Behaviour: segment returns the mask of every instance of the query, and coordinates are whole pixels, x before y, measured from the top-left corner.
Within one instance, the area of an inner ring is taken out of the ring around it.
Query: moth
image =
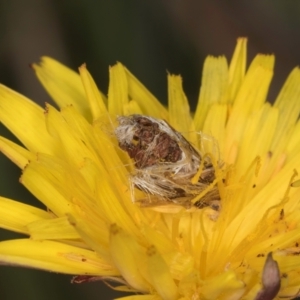
[[[187,207],[191,206],[191,200],[207,189],[208,191],[203,197],[193,204],[199,208],[209,206],[218,211],[220,204],[220,195],[215,184],[212,189],[211,186],[215,180],[215,170],[209,157],[203,155],[199,152],[177,131],[169,125],[166,121],[143,115],[134,114],[129,116],[119,116],[117,120],[119,124],[115,130],[115,134],[121,149],[127,152],[130,157],[133,161],[135,166],[135,171],[130,177],[130,181],[132,190],[136,188],[144,192],[148,195],[147,199],[142,202],[146,205],[159,205],[169,203],[178,204]],[[196,182],[192,179],[197,175],[198,176]]]

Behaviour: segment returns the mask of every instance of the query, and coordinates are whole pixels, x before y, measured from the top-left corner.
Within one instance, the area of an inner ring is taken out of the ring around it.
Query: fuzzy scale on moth
[[[131,174],[130,180],[132,189],[135,187],[154,197],[150,197],[145,205],[158,205],[170,202],[188,207],[191,205],[191,199],[198,195],[210,186],[215,181],[215,170],[208,156],[203,156],[178,132],[174,129],[165,121],[142,115],[132,115],[128,116],[119,116],[117,119],[120,125],[115,129],[115,134],[119,143],[119,147],[128,153],[133,160],[136,168],[134,174]],[[197,206],[202,207],[210,205],[218,211],[220,197],[216,185],[194,204]],[[201,165],[201,171],[197,178],[196,182],[193,180],[199,170]]]

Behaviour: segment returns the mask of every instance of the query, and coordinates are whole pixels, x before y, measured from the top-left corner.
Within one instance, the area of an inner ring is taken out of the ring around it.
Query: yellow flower
[[[294,69],[288,78],[274,104],[266,102],[267,93],[273,75],[274,57],[270,55],[257,55],[246,72],[246,39],[239,39],[229,67],[224,57],[208,57],[205,62],[198,105],[194,117],[190,114],[188,102],[182,88],[181,77],[168,75],[169,106],[167,110],[121,63],[110,68],[110,83],[107,97],[98,90],[84,64],[77,74],[52,59],[44,57],[40,65],[32,65],[37,76],[59,107],[60,111],[47,103],[45,111],[28,99],[4,86],[0,86],[0,121],[20,139],[22,147],[3,137],[0,138],[0,150],[22,169],[21,183],[46,206],[44,210],[29,206],[10,199],[0,198],[0,227],[27,235],[21,239],[0,242],[0,264],[9,264],[83,276],[76,279],[88,280],[84,275],[114,280],[119,290],[141,293],[125,299],[213,299],[273,299],[277,297],[291,299],[300,291],[300,190],[297,186],[297,172],[300,168],[300,124],[298,120],[300,108],[300,70]],[[221,206],[218,212],[208,206],[188,208],[171,203],[162,207],[140,206],[139,201],[150,196],[136,189],[134,203],[129,178],[134,172],[133,162],[119,146],[114,132],[118,125],[117,117],[138,114],[165,120],[178,131],[200,152],[210,157],[215,170],[215,180],[208,185],[208,189],[196,196],[191,202],[201,201],[213,184],[217,185]]]

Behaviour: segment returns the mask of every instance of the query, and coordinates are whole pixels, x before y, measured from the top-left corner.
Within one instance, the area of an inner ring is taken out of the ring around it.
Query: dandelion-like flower
[[[300,292],[300,192],[297,175],[300,165],[300,124],[298,120],[300,108],[300,72],[297,68],[292,71],[273,105],[265,101],[273,73],[274,55],[257,55],[246,72],[246,39],[239,39],[229,67],[224,57],[208,57],[205,61],[198,105],[195,114],[191,115],[180,77],[168,75],[169,104],[167,109],[120,63],[110,68],[110,79],[108,97],[101,93],[84,65],[79,67],[79,75],[46,56],[39,65],[33,64],[37,76],[59,107],[59,111],[48,103],[45,110],[28,99],[4,86],[0,87],[0,121],[19,138],[23,147],[1,136],[0,150],[22,170],[20,182],[46,206],[44,210],[10,199],[0,198],[0,227],[24,234],[24,238],[0,242],[0,264],[23,266],[76,275],[75,281],[100,279],[112,281],[119,290],[137,292],[129,299],[221,299],[262,299],[293,298]],[[154,128],[170,128],[161,135],[175,150],[156,160],[145,160],[146,166],[139,165],[135,142],[123,144],[131,139],[120,138],[122,121],[133,119],[160,123]],[[172,163],[177,163],[187,149],[192,149],[192,168],[172,168]],[[148,180],[154,180],[154,187],[165,176],[168,183],[162,190],[170,188],[173,196],[168,197],[149,187]],[[155,176],[146,171],[157,166]],[[193,170],[190,177],[184,177],[185,170]],[[219,201],[217,207],[209,205],[211,200]],[[168,167],[166,172],[158,172],[161,166]],[[211,175],[207,181],[203,176],[204,171]],[[172,131],[180,140],[172,139]],[[141,185],[140,179],[147,185]]]

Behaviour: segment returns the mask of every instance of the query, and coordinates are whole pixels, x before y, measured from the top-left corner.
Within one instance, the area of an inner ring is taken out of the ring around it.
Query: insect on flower
[[[178,204],[186,207],[190,207],[193,199],[205,190],[208,190],[201,199],[193,203],[198,207],[210,206],[217,211],[220,205],[219,201],[220,199],[219,193],[215,183],[215,170],[210,158],[202,155],[178,132],[174,129],[165,121],[142,115],[136,115],[120,116],[117,119],[120,125],[115,129],[115,134],[119,143],[119,147],[128,153],[133,160],[135,165],[135,172],[131,175],[130,180],[132,191],[135,187],[143,191],[149,196],[145,204],[146,206],[170,203]]]

